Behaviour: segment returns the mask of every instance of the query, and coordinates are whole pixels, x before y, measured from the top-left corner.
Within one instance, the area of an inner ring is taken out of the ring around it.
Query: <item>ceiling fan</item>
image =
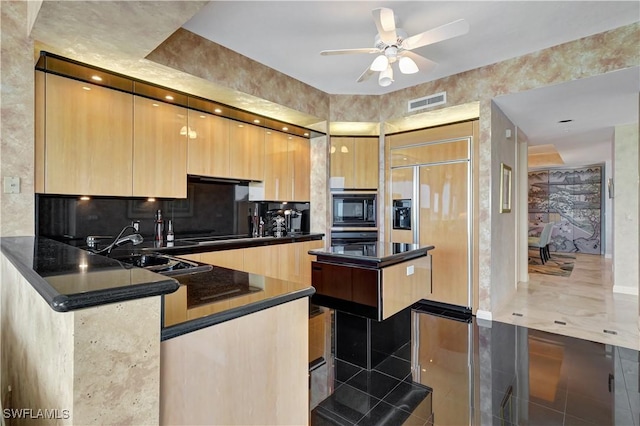
[[[376,27],[378,31],[372,48],[364,48],[329,50],[321,51],[322,55],[360,54],[358,53],[378,54],[369,67],[358,77],[357,82],[362,82],[368,79],[376,72],[380,72],[378,81],[381,86],[389,86],[393,81],[393,71],[392,64],[397,62],[400,72],[404,74],[413,74],[419,71],[428,72],[434,69],[437,63],[410,51],[414,49],[466,34],[469,30],[469,25],[463,18],[407,38],[405,31],[397,27],[393,10],[388,8],[379,8],[372,11]]]

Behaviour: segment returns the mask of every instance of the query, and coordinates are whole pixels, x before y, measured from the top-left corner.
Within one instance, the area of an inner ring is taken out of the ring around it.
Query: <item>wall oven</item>
[[[376,213],[376,193],[367,194],[363,193],[358,194],[352,193],[333,193],[332,198],[332,228],[377,228]]]

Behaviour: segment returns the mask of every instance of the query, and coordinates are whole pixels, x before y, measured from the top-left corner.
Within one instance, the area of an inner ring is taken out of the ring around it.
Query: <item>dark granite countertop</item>
[[[176,291],[179,286],[178,282],[174,279],[139,268],[56,241],[40,237],[2,237],[0,241],[1,251],[54,310],[61,312],[135,299],[166,294]]]
[[[324,237],[324,233],[305,233],[279,237],[258,237],[254,238],[242,235],[216,236],[205,236],[186,238],[179,237],[172,243],[165,242],[161,245],[157,245],[152,241],[146,241],[137,246],[124,246],[113,251],[114,255],[119,252],[130,252],[134,253],[145,252],[158,252],[173,255],[195,254],[206,252],[282,244],[302,242],[316,240],[320,240]]]
[[[164,322],[168,315],[163,315],[162,339],[164,340],[301,298],[310,296],[315,292],[311,286],[213,266],[211,270],[168,277],[142,268],[135,267],[112,258],[95,254],[71,245],[41,237],[2,237],[0,243],[2,252],[53,309],[62,312],[158,295],[163,295],[163,311],[171,317],[170,322]],[[191,244],[180,247],[185,250],[178,253],[156,247],[143,247],[141,252],[151,251],[169,254],[186,254],[207,251],[306,241],[320,239],[324,234],[310,234],[294,237],[251,239],[245,242],[228,245],[226,241],[212,244]]]
[[[175,276],[181,285],[177,292],[165,295],[163,299],[163,327],[160,339],[165,340],[271,307],[304,297],[310,297],[316,291],[308,284],[302,284],[214,266],[211,271]]]
[[[427,255],[427,252],[436,248],[431,245],[427,246],[423,246],[416,244],[384,242],[376,242],[374,243],[356,243],[310,250],[309,254],[317,256],[317,260],[330,263],[351,264],[381,268],[385,267],[418,257]]]

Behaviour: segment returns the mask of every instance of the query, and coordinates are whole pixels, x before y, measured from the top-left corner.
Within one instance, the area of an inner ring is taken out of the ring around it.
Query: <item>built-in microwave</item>
[[[372,193],[366,194],[362,193],[358,194],[350,193],[333,193],[333,214],[332,227],[339,228],[351,228],[370,227],[374,228],[377,226],[376,215],[376,194]]]

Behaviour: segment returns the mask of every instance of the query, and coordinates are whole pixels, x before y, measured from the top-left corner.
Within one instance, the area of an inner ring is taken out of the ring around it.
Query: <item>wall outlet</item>
[[[4,177],[3,185],[4,187],[4,193],[11,193],[15,194],[20,193],[20,178],[18,177]]]
[[[409,276],[414,274],[414,265],[409,265],[411,266],[407,266],[406,271],[406,275]]]

